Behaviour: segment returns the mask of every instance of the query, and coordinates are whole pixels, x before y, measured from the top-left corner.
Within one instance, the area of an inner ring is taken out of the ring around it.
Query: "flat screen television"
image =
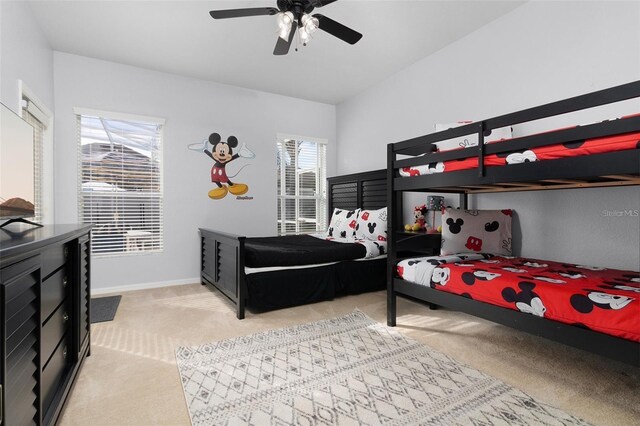
[[[5,224],[11,219],[20,219],[31,218],[35,216],[34,156],[34,128],[2,103],[0,105],[0,225]]]

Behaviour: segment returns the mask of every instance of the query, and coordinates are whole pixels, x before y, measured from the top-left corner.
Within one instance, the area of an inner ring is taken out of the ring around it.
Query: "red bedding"
[[[439,290],[457,294],[477,300],[605,333],[640,343],[640,273],[636,272],[592,267],[521,258],[491,257],[487,259],[469,261],[463,258],[459,262],[439,264],[432,272],[430,286]]]
[[[590,139],[583,141],[538,147],[523,151],[494,154],[485,156],[485,166],[502,166],[510,164],[518,164],[526,162],[549,160],[627,150],[640,148],[640,132],[617,135]],[[399,174],[405,177],[464,170],[478,168],[478,157],[463,159],[402,168]]]

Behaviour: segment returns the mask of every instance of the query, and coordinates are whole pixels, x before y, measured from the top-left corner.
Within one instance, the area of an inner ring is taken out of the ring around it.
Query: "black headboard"
[[[358,208],[368,209],[373,210],[382,208],[387,206],[387,182],[386,169],[371,171],[339,176],[328,178],[328,217],[330,218],[334,208],[346,209],[351,210]]]

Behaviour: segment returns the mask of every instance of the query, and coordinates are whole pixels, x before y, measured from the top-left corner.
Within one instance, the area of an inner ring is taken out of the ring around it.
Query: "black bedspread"
[[[346,261],[319,267],[294,269],[285,269],[267,272],[254,273],[246,276],[247,294],[247,305],[253,309],[263,311],[278,309],[329,300],[339,295],[356,294],[386,289],[386,258],[363,261]]]
[[[325,240],[306,235],[290,235],[288,236],[257,238],[247,238],[245,244],[245,266],[252,267],[290,266],[316,264],[364,258],[366,254],[366,248],[360,244],[340,243]]]

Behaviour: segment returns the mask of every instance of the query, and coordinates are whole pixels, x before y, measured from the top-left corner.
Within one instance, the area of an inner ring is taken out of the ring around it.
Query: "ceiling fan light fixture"
[[[259,16],[275,16],[278,27],[276,31],[278,37],[273,51],[273,55],[287,55],[297,32],[299,37],[297,41],[306,46],[316,31],[320,30],[352,45],[356,43],[362,38],[362,34],[322,14],[310,15],[316,8],[320,8],[336,2],[336,0],[275,0],[278,7],[255,7],[236,9],[213,10],[208,13],[214,20]]]
[[[313,34],[318,30],[319,26],[319,20],[311,15],[304,14],[301,19],[301,27],[299,33],[302,44],[306,46],[311,39]]]
[[[319,20],[311,15],[305,14],[301,17],[301,22],[305,30],[309,35],[310,36],[312,35],[318,30],[319,26]]]
[[[294,20],[294,16],[292,12],[289,11],[285,12],[279,12],[277,15],[278,29],[279,37],[286,41],[288,39]]]

